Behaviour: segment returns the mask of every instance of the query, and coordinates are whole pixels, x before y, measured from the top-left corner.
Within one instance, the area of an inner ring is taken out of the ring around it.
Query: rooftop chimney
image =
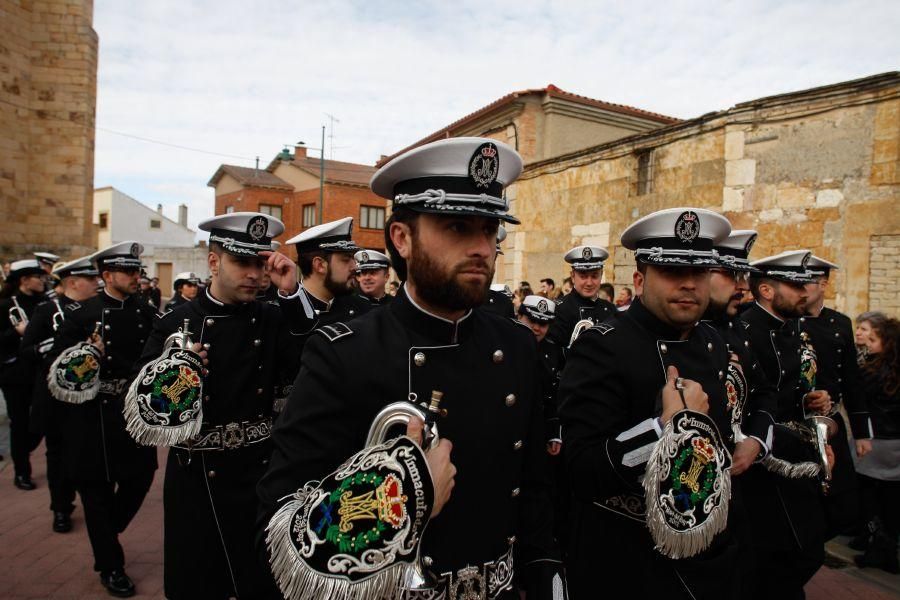
[[[295,159],[307,158],[307,147],[301,142],[295,146]]]
[[[187,227],[187,222],[188,208],[186,204],[180,204],[178,208],[178,222],[182,227]]]
[[[162,204],[158,204],[157,207],[157,211],[159,214],[163,214],[163,206]]]

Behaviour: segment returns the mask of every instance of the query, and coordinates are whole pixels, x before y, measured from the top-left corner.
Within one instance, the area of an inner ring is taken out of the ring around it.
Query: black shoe
[[[22,490],[29,491],[36,489],[36,485],[32,481],[29,476],[17,475],[14,479],[14,486]]]
[[[898,564],[897,549],[897,540],[896,536],[890,536],[879,530],[875,535],[867,550],[863,555],[855,556],[854,560],[858,567],[862,568],[871,567],[877,568],[893,574],[900,574],[900,564]]]
[[[124,571],[124,569],[115,569],[108,572],[101,572],[100,577],[102,585],[106,588],[110,595],[118,597],[130,597],[136,595],[135,587],[133,582]]]
[[[54,514],[52,527],[54,532],[61,533],[66,533],[72,530],[72,523],[70,514],[59,511],[55,511]]]

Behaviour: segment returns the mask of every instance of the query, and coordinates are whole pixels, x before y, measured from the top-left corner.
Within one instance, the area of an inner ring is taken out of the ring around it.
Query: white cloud
[[[284,145],[303,140],[316,147],[328,112],[340,119],[335,128],[335,158],[367,163],[397,150],[513,90],[556,84],[567,91],[686,118],[759,97],[895,70],[900,52],[900,3],[870,1],[721,2],[523,2],[514,0],[446,2],[249,3],[236,0],[220,1],[126,3],[97,0],[94,26],[100,37],[98,126],[184,146],[247,157],[242,161],[160,146],[97,131],[96,185],[113,185],[150,205],[191,201],[192,220],[211,214],[213,193],[205,184],[222,161],[251,167],[257,154],[264,166]]]

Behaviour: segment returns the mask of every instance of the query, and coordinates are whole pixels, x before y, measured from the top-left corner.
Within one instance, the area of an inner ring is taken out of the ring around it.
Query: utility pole
[[[323,223],[324,186],[325,174],[325,160],[324,156],[325,152],[325,124],[322,127],[320,154],[320,190],[318,208],[318,224]]]

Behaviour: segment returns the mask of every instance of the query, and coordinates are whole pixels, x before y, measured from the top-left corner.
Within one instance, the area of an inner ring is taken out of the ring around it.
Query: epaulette
[[[322,326],[316,329],[315,332],[321,334],[333,342],[340,338],[352,335],[353,332],[348,325],[342,322],[336,322],[331,324]]]
[[[615,329],[615,327],[611,325],[604,323],[599,323],[594,325],[591,329],[596,330],[602,335],[605,335],[611,331]]]
[[[80,309],[82,306],[79,302],[75,301],[73,301],[65,306],[66,310],[73,311]]]

